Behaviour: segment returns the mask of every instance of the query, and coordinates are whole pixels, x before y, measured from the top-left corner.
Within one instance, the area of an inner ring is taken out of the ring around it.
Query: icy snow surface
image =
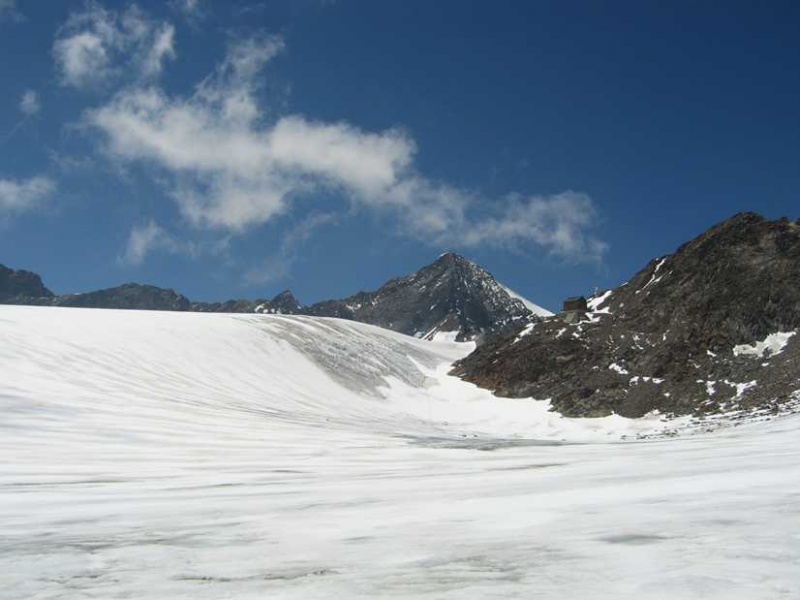
[[[471,347],[444,341],[431,343],[348,321],[281,316],[191,314],[1,306],[0,323],[0,598],[368,599],[629,598],[775,599],[800,597],[800,421],[796,416],[667,441],[619,443],[619,437],[664,427],[658,416],[634,422],[623,419],[569,420],[547,412],[547,402],[503,400],[447,375],[448,365]]]
[[[532,302],[504,285],[500,284],[500,286],[509,296],[522,302],[524,306],[534,314],[534,315],[542,317],[549,317],[554,315],[554,313]]]
[[[428,337],[428,335],[424,336],[424,339],[428,339],[433,342],[441,342],[454,343],[459,333],[458,331],[437,331]],[[474,342],[465,342],[465,344],[469,344],[470,349],[474,349],[475,345]]]

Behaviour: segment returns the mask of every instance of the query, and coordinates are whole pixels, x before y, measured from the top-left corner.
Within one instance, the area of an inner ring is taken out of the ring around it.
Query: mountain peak
[[[434,263],[443,262],[472,262],[464,257],[454,252],[450,251],[446,251],[438,256]]]
[[[443,268],[461,268],[478,269],[482,271],[486,271],[476,263],[459,254],[452,252],[445,252],[437,257],[437,259],[432,263],[422,269],[434,267]]]
[[[272,308],[284,314],[291,314],[301,312],[302,308],[303,308],[301,304],[289,289],[285,289],[274,297],[270,302]]]
[[[373,324],[419,337],[433,338],[439,332],[455,333],[458,340],[473,339],[484,333],[503,330],[530,319],[532,314],[522,301],[510,295],[489,272],[473,262],[453,252],[446,252],[430,264],[410,275],[392,280],[374,292],[363,292],[340,301],[326,301],[310,307],[310,314],[346,318]]]

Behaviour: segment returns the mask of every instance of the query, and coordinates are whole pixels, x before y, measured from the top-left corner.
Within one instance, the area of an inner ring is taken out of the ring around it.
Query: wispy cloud
[[[16,0],[0,0],[0,25],[7,22],[18,23],[25,21],[24,15],[18,10]]]
[[[285,234],[278,252],[262,260],[260,264],[246,271],[244,278],[246,283],[250,285],[258,285],[283,279],[287,276],[297,258],[299,248],[319,229],[327,225],[336,223],[338,217],[333,213],[312,213],[292,228]]]
[[[197,245],[189,241],[184,241],[177,238],[152,219],[143,224],[136,225],[131,229],[124,252],[119,258],[120,264],[139,265],[152,253],[157,251],[175,254],[194,256],[200,253]]]
[[[210,17],[213,13],[212,3],[207,0],[168,0],[168,7],[187,25],[194,30],[199,30]],[[233,3],[228,3],[224,6],[225,12],[230,12],[235,11],[235,7],[231,5]]]
[[[67,22],[59,31],[53,47],[53,52],[62,85],[83,89],[95,87],[107,82],[127,71],[131,71],[140,78],[151,78],[159,75],[166,60],[175,58],[174,41],[175,30],[171,24],[158,22],[149,17],[134,5],[121,12],[106,9],[94,2],[88,2],[86,10],[72,14]]]
[[[36,176],[28,179],[18,180],[0,178],[0,215],[5,215],[30,211],[42,206],[45,202],[55,191],[56,185],[50,178],[43,176]]]
[[[585,194],[568,191],[550,196],[534,196],[526,198],[515,196],[508,199],[500,216],[479,221],[463,231],[462,245],[469,246],[491,245],[498,246],[519,246],[532,243],[547,250],[552,255],[569,260],[584,262],[600,262],[608,248],[607,244],[590,236],[587,232],[598,219],[597,212],[590,198]]]
[[[0,136],[0,148],[4,145],[13,137],[35,116],[41,111],[41,104],[37,93],[32,90],[27,90],[21,97],[18,107],[23,116],[5,133]]]
[[[155,249],[167,247],[169,249],[172,245],[172,239],[161,226],[160,226],[152,220],[143,225],[137,225],[133,227],[129,234],[128,240],[124,254],[120,258],[120,262],[133,265],[137,265],[143,262],[147,255]]]
[[[37,93],[32,90],[27,90],[23,95],[20,101],[19,108],[22,113],[26,116],[33,116],[39,113],[41,109],[41,104]]]
[[[170,4],[174,9],[182,12],[186,14],[194,14],[198,12],[201,8],[201,4],[200,0],[171,0]]]
[[[201,0],[169,0],[168,3],[171,9],[190,19],[193,19],[203,14],[205,2],[201,2]]]
[[[596,209],[588,195],[572,192],[546,196],[516,194],[502,199],[487,199],[448,183],[431,180],[418,171],[415,160],[417,145],[408,131],[398,128],[370,132],[348,122],[321,122],[296,113],[275,117],[263,104],[262,84],[264,68],[284,51],[284,40],[276,36],[262,36],[233,42],[221,63],[187,95],[170,95],[150,77],[122,89],[106,103],[86,113],[86,123],[102,134],[104,152],[115,161],[138,162],[154,167],[184,218],[192,227],[239,235],[298,208],[300,200],[329,192],[347,200],[352,207],[392,216],[399,232],[432,244],[453,247],[498,246],[538,248],[555,257],[576,261],[601,261],[607,245],[590,234],[597,220]],[[82,18],[102,48],[125,28],[117,25],[113,34],[102,34],[111,16],[95,6],[91,17]],[[148,47],[159,57],[174,55],[172,36],[159,46],[156,26],[139,11],[137,19],[146,24]],[[115,70],[110,59],[99,70]],[[142,72],[147,61],[140,61],[138,68]]]

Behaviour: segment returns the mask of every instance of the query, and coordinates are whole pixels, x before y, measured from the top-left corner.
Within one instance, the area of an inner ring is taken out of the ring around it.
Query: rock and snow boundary
[[[427,437],[529,439],[564,442],[610,441],[674,430],[678,423],[655,414],[637,420],[620,417],[570,419],[552,411],[549,400],[497,398],[490,392],[448,374],[452,364],[475,349],[474,342],[456,343],[452,335],[440,334],[432,341],[420,340],[380,328],[344,320],[298,316],[213,315],[33,307],[0,307],[4,344],[0,351],[4,367],[4,388],[19,391],[6,399],[6,423],[35,429],[40,425],[29,407],[40,406],[48,424],[78,422],[84,411],[98,409],[94,419],[123,412],[137,422],[151,411],[183,411],[193,406],[226,414],[237,410],[272,416],[272,422],[311,424],[368,432]],[[123,429],[129,424],[122,418],[112,428]]]

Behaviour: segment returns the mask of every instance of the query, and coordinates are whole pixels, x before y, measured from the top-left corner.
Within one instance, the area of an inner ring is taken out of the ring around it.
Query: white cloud
[[[32,116],[37,114],[41,109],[40,101],[37,93],[32,90],[27,90],[22,96],[19,107],[20,111],[27,116]]]
[[[163,69],[163,64],[166,59],[173,59],[177,56],[174,47],[175,28],[170,24],[162,24],[153,35],[154,37],[152,45],[146,54],[142,63],[142,73],[144,76],[151,77],[159,75]]]
[[[256,100],[257,76],[266,63],[280,52],[284,44],[280,38],[263,38],[235,43],[222,63],[188,98],[170,97],[154,86],[123,90],[110,103],[88,114],[88,121],[106,134],[108,152],[121,159],[150,161],[175,175],[172,193],[185,217],[196,226],[242,231],[286,212],[290,196],[327,186],[337,186],[362,204],[408,202],[400,180],[410,167],[415,149],[413,142],[398,129],[369,134],[347,124],[317,124],[298,116],[283,117],[271,126],[261,123],[262,113]]]
[[[132,265],[140,265],[151,252],[162,251],[172,254],[179,254],[194,255],[199,253],[193,243],[178,240],[155,221],[151,220],[143,225],[136,225],[131,229],[124,253],[118,260],[122,263]]]
[[[227,58],[213,74],[198,86],[194,95],[188,98],[171,98],[155,87],[131,89],[120,93],[107,105],[88,114],[89,122],[102,130],[107,136],[109,152],[118,157],[130,160],[147,160],[176,175],[172,193],[185,217],[196,226],[241,231],[252,225],[263,223],[286,210],[286,195],[303,185],[292,174],[281,171],[273,164],[267,132],[258,126],[260,111],[254,97],[256,85],[254,77],[267,61],[281,50],[282,41],[276,37],[241,42],[232,47]]]
[[[56,187],[54,181],[44,176],[37,176],[32,178],[23,180],[0,179],[0,214],[7,213],[18,213],[28,211],[40,207],[47,198],[52,195]]]
[[[170,193],[184,217],[193,227],[239,234],[290,211],[297,200],[322,191],[335,191],[355,208],[393,215],[403,233],[450,247],[535,245],[554,256],[570,260],[593,261],[602,257],[606,245],[587,234],[596,221],[596,211],[588,196],[571,192],[545,197],[514,197],[493,203],[489,216],[476,217],[476,208],[486,215],[486,202],[475,194],[423,177],[415,168],[416,143],[406,132],[396,128],[371,133],[346,122],[322,123],[295,114],[267,120],[259,100],[260,75],[265,65],[284,49],[282,38],[261,37],[233,43],[221,64],[187,96],[171,96],[152,83],[126,88],[104,105],[87,113],[87,122],[104,134],[106,152],[117,160],[146,162],[166,174]]]
[[[414,143],[400,131],[390,130],[379,133],[367,133],[345,123],[330,124],[309,122],[297,115],[280,119],[270,133],[268,141],[271,159],[282,168],[319,176],[350,189],[362,198],[378,200],[380,196],[398,183],[401,177],[411,166],[415,149]]]
[[[73,14],[59,32],[53,47],[53,53],[63,85],[79,88],[95,87],[130,70],[139,78],[150,78],[160,74],[164,60],[175,57],[174,44],[174,27],[166,23],[157,23],[134,5],[122,12],[108,10],[91,1],[83,12]]]
[[[550,196],[535,196],[528,198],[513,197],[504,208],[501,215],[478,222],[464,231],[462,243],[467,246],[489,245],[510,246],[532,243],[545,249],[552,255],[565,259],[586,262],[599,262],[608,248],[605,243],[591,236],[587,232],[597,220],[597,212],[590,198],[585,194],[570,191]]]

